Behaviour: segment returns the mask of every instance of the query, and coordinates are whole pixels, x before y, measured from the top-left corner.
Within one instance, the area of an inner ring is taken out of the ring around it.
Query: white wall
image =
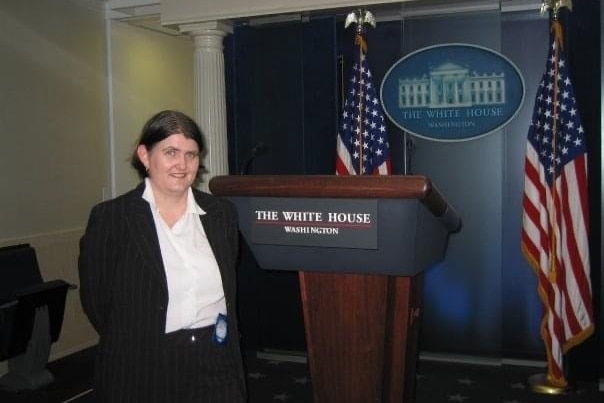
[[[99,2],[92,0],[32,0],[24,1],[11,0],[0,2],[0,167],[0,246],[28,242],[36,248],[41,272],[45,280],[60,278],[77,285],[77,251],[79,237],[86,222],[90,206],[102,199],[102,189],[108,182],[107,110],[103,11]],[[51,353],[55,358],[92,344],[96,336],[82,314],[77,291],[69,291],[63,330]],[[0,373],[6,372],[6,363],[0,363]]]
[[[133,145],[146,119],[161,109],[172,108],[193,114],[193,49],[189,38],[171,36],[113,21],[106,25],[103,2],[94,0],[4,0],[0,2],[0,151],[0,246],[29,242],[36,249],[41,273],[45,280],[62,279],[74,284],[79,284],[77,272],[78,241],[84,230],[90,209],[106,195],[120,194],[139,182],[128,162]],[[77,291],[69,291],[60,339],[53,344],[50,359],[56,359],[96,343],[97,336],[83,313]],[[0,375],[7,371],[7,362],[0,362]]]
[[[0,187],[4,195],[0,200],[0,240],[5,239],[81,227],[87,217],[90,204],[100,200],[107,176],[105,53],[102,12],[96,1],[42,0],[15,1],[9,0],[0,3],[0,120],[2,144],[0,148]]]

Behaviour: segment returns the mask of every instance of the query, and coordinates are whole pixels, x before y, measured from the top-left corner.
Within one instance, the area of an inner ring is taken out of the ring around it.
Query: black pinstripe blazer
[[[169,367],[166,351],[165,323],[168,298],[167,283],[158,240],[150,206],[142,197],[145,186],[143,182],[137,188],[115,199],[93,206],[86,231],[80,242],[79,268],[81,301],[85,312],[100,336],[95,373],[95,389],[100,402],[119,402],[162,403],[173,402],[175,377],[187,375],[175,373],[176,369]],[[201,220],[221,272],[229,317],[229,336],[227,348],[239,370],[240,386],[245,397],[245,381],[239,343],[239,334],[236,316],[236,265],[238,245],[237,215],[233,205],[225,200],[193,189],[195,200],[206,213]]]

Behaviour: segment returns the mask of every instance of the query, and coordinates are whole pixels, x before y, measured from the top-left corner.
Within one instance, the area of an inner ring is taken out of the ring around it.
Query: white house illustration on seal
[[[400,108],[439,108],[468,107],[478,105],[496,105],[505,104],[506,100],[505,87],[505,73],[484,73],[470,72],[468,68],[460,66],[452,62],[446,62],[428,72],[429,76],[424,75],[419,78],[407,78],[399,79],[398,102]]]

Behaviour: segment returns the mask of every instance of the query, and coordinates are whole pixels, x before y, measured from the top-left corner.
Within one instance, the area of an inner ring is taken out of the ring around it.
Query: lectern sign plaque
[[[259,244],[330,247],[346,248],[377,249],[377,209],[377,200],[359,199],[328,199],[306,198],[265,198],[259,197],[252,200],[250,204],[250,211],[246,218],[251,221],[251,242]]]

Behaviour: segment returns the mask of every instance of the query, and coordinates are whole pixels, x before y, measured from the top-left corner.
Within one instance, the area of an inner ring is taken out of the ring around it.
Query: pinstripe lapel
[[[147,201],[142,198],[142,194],[145,188],[144,183],[136,188],[131,194],[129,202],[129,210],[131,213],[128,218],[130,222],[134,240],[140,250],[142,256],[146,265],[154,270],[153,271],[160,275],[163,284],[167,294],[167,282],[158,238],[151,210]]]
[[[201,215],[200,219],[210,245],[217,261],[223,280],[225,282],[225,276],[224,269],[225,259],[223,255],[226,249],[220,244],[220,235],[221,228],[218,227],[222,222],[221,218],[222,212],[218,207],[214,199],[210,197],[204,197],[195,193],[194,193],[197,204],[207,213],[205,215]]]
[[[214,200],[207,198],[196,197],[196,203],[207,213],[200,216],[201,222],[211,247],[220,266],[220,256],[218,256],[220,249],[216,239],[217,235],[215,224],[220,221],[217,219],[220,212],[216,207]]]

